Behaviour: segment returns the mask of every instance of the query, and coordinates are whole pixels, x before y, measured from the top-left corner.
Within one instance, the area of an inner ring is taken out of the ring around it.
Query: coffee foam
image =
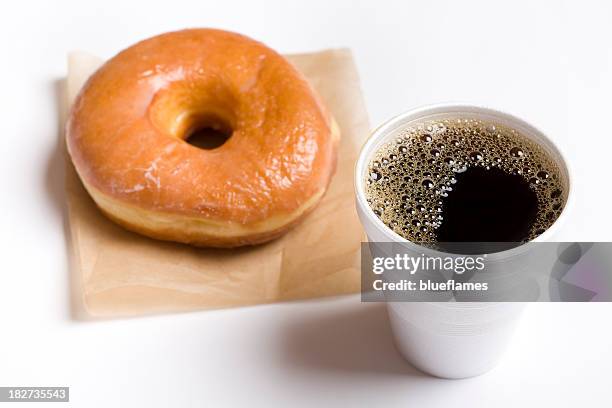
[[[446,118],[415,123],[400,131],[394,139],[382,145],[374,155],[368,166],[365,188],[368,203],[375,213],[389,228],[410,241],[426,243],[436,243],[436,231],[443,223],[443,198],[453,193],[453,185],[457,182],[456,175],[465,171],[470,167],[478,166],[488,169],[496,167],[507,173],[523,176],[538,198],[538,213],[526,240],[534,239],[554,223],[563,209],[567,194],[565,177],[559,167],[544,148],[514,129],[494,122],[468,118]]]

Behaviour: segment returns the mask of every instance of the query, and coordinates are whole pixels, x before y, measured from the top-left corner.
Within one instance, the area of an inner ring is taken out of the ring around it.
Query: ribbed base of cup
[[[406,303],[402,304],[404,309],[399,311],[393,307],[394,303],[388,303],[387,307],[396,345],[403,357],[418,369],[426,373],[440,378],[457,379],[477,376],[487,372],[496,366],[506,349],[520,315],[520,309],[516,308],[514,313],[502,313],[498,319],[480,319],[479,323],[471,324],[454,324],[450,322],[432,322],[428,323],[418,319],[410,319],[410,314]],[[427,304],[415,304],[421,309]],[[428,304],[435,308],[440,308],[438,304]],[[476,309],[467,308],[472,314]],[[458,309],[454,309],[452,313],[457,313]],[[414,312],[419,313],[415,308]]]

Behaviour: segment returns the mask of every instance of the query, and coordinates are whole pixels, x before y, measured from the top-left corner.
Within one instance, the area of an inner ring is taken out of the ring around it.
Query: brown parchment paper
[[[342,133],[336,174],[320,205],[300,225],[278,240],[259,246],[228,250],[204,249],[154,240],[126,231],[104,217],[84,189],[67,155],[66,183],[74,297],[78,300],[75,307],[85,309],[75,312],[75,316],[111,317],[241,306],[354,293],[360,290],[359,255],[363,232],[354,207],[353,170],[359,148],[369,134],[369,126],[355,65],[350,50],[338,49],[313,53],[288,56],[319,93],[339,123]],[[67,107],[91,73],[100,65],[101,60],[86,53],[72,53],[69,58],[68,90]]]

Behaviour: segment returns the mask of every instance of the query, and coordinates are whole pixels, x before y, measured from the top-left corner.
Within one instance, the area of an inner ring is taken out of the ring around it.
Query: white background
[[[612,10],[607,2],[465,1],[302,1],[185,1],[141,2],[101,0],[96,2],[16,1],[4,4],[0,16],[0,249],[0,385],[70,385],[72,405],[89,407],[134,406],[403,406],[486,407],[497,406],[611,406],[612,349],[611,304],[536,304],[527,310],[507,355],[498,367],[484,376],[456,382],[422,376],[401,359],[392,345],[384,306],[360,303],[358,296],[241,309],[90,323],[70,320],[65,234],[62,159],[58,151],[57,82],[66,72],[65,54],[70,50],[83,49],[107,58],[137,40],[168,30],[207,25],[243,32],[284,53],[348,46],[354,51],[372,126],[415,105],[452,100],[482,103],[514,113],[544,130],[567,154],[574,170],[575,206],[558,238],[568,240],[610,240],[610,203],[612,59]]]

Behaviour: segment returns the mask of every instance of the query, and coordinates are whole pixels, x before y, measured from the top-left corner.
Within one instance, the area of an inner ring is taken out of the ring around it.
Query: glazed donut
[[[229,247],[261,243],[278,237],[300,221],[321,200],[334,173],[339,132],[337,125],[302,75],[282,56],[260,43],[239,34],[213,29],[190,29],[160,35],[140,42],[119,53],[94,73],[83,87],[71,108],[66,130],[67,147],[74,166],[84,186],[102,212],[115,222],[132,231],[154,238],[202,246]],[[207,127],[228,130],[232,135],[219,147],[207,150],[189,144],[186,140],[194,130]]]

